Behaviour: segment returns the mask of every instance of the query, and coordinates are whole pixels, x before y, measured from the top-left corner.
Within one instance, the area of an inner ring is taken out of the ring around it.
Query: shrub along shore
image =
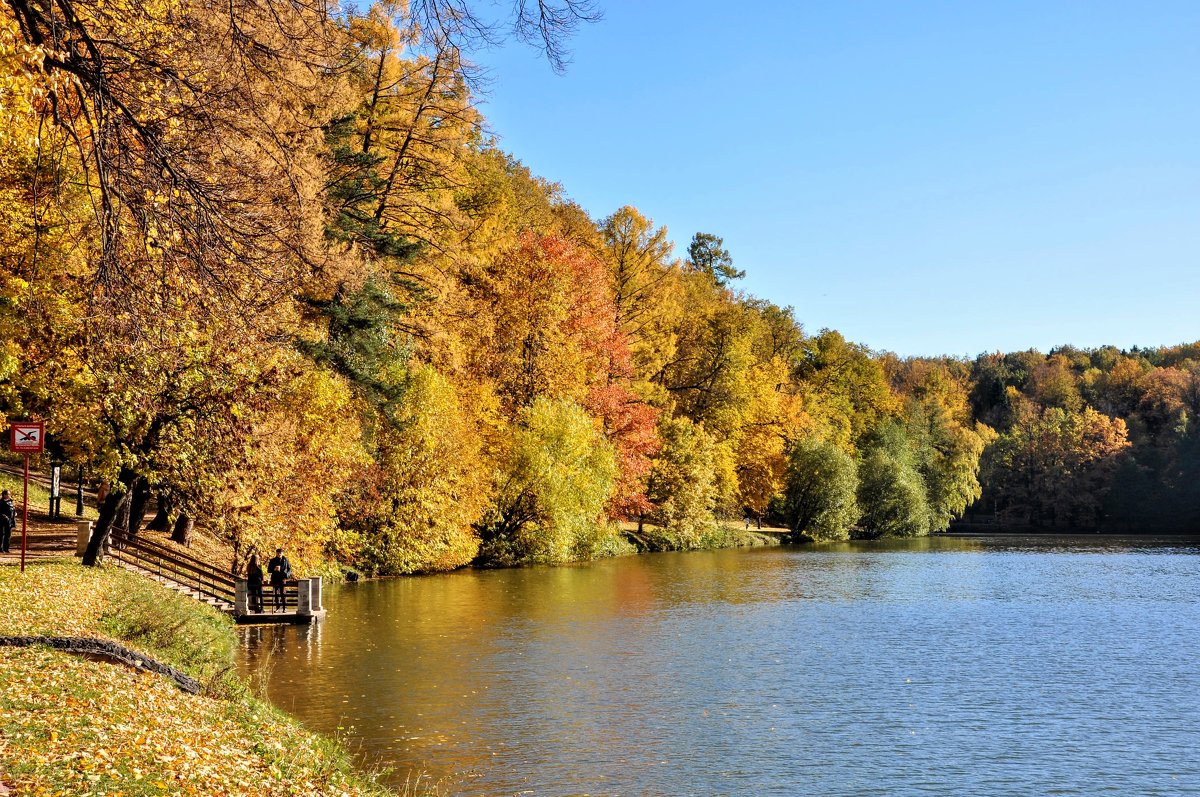
[[[110,568],[84,568],[68,560],[32,564],[23,575],[16,567],[0,567],[0,636],[70,636],[112,640],[186,673],[204,686],[201,695],[185,694],[170,677],[102,660],[92,660],[45,647],[5,647],[0,658],[0,787],[18,795],[84,795],[134,797],[142,795],[355,795],[371,797],[393,794],[368,775],[355,771],[347,754],[335,741],[316,735],[254,695],[232,669],[236,638],[232,623],[216,611],[133,574]]]

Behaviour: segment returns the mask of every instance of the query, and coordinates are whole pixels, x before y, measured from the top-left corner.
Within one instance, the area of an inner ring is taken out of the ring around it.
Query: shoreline
[[[1006,529],[978,530],[956,529],[930,534],[931,537],[999,537],[1003,536],[1020,537],[1063,537],[1089,539],[1120,538],[1133,539],[1190,539],[1200,541],[1200,532],[1160,531],[1098,531],[1076,530],[1048,530],[1008,528]]]
[[[0,635],[11,637],[72,637],[87,642],[74,647],[129,650],[145,660],[131,665],[38,644],[3,648],[0,668],[0,793],[63,795],[87,794],[135,797],[169,794],[203,794],[212,797],[303,794],[316,796],[387,797],[397,793],[379,784],[372,773],[359,769],[338,740],[319,735],[256,694],[255,684],[234,674],[232,657],[237,641],[234,622],[212,609],[119,568],[85,568],[69,558],[32,563],[23,575],[17,567],[0,566],[0,600],[7,608],[0,620]],[[144,663],[157,660],[200,685],[200,694],[188,694],[171,675],[151,672]]]

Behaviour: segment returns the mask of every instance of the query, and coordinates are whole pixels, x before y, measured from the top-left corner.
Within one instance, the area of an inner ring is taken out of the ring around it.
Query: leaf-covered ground
[[[129,574],[112,569],[88,569],[72,564],[45,564],[40,562],[29,566],[24,575],[15,567],[0,568],[0,606],[4,607],[0,615],[0,635],[30,634],[72,636],[101,636],[100,624],[114,594],[120,591],[121,586],[129,583]]]
[[[0,648],[0,784],[16,795],[217,795],[381,795],[387,793],[353,773],[345,756],[332,741],[313,735],[257,699],[219,667],[234,637],[230,626],[219,641],[212,630],[225,620],[136,576],[110,569],[87,569],[73,563],[37,564],[22,574],[15,567],[0,567],[0,635],[32,634],[115,637],[208,681],[220,696],[189,696],[164,677],[46,649]],[[161,621],[158,628],[149,628],[147,605]]]

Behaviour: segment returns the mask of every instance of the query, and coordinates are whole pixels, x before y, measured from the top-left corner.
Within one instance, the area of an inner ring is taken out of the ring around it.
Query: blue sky
[[[607,0],[602,22],[582,28],[572,42],[573,62],[558,76],[535,52],[515,44],[475,55],[494,80],[482,108],[502,146],[600,218],[627,203],[668,227],[680,255],[696,230],[720,235],[746,277],[741,289],[794,309],[808,331],[834,327],[852,340],[903,355],[965,354],[1071,345],[1153,346],[1200,338],[1200,2],[761,2],[739,7],[713,2],[634,2]]]

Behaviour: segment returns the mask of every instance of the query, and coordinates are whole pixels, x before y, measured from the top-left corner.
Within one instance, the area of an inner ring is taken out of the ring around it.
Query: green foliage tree
[[[666,532],[657,542],[656,547],[686,549],[700,547],[705,538],[715,530],[714,510],[717,506],[720,495],[717,473],[717,444],[701,425],[695,424],[685,417],[663,419],[660,424],[661,450],[654,460],[648,479],[648,495],[655,508],[647,518]]]
[[[730,281],[745,278],[746,271],[735,269],[730,253],[723,247],[723,239],[710,233],[696,232],[688,248],[688,264],[691,270],[707,275],[716,285],[727,286]]]
[[[859,510],[856,497],[858,486],[858,468],[853,458],[831,442],[808,438],[797,441],[789,453],[781,511],[788,525],[797,537],[818,540],[847,540],[851,526],[858,520]]]
[[[915,359],[885,363],[897,392],[906,397],[904,410],[906,431],[917,468],[926,486],[932,531],[943,531],[970,506],[982,496],[978,478],[981,456],[985,447],[996,435],[990,428],[972,420],[968,401],[969,391],[968,373],[965,364]]]
[[[916,466],[910,442],[903,426],[895,422],[885,422],[875,433],[858,467],[859,480],[857,496],[861,512],[860,524],[863,536],[871,538],[923,536],[931,530],[931,518],[926,486]]]
[[[480,561],[487,564],[512,564],[524,562],[560,563],[587,559],[604,549],[615,532],[602,517],[617,474],[615,450],[582,407],[569,400],[539,397],[519,414],[510,451],[496,479],[493,504],[482,519]]]

